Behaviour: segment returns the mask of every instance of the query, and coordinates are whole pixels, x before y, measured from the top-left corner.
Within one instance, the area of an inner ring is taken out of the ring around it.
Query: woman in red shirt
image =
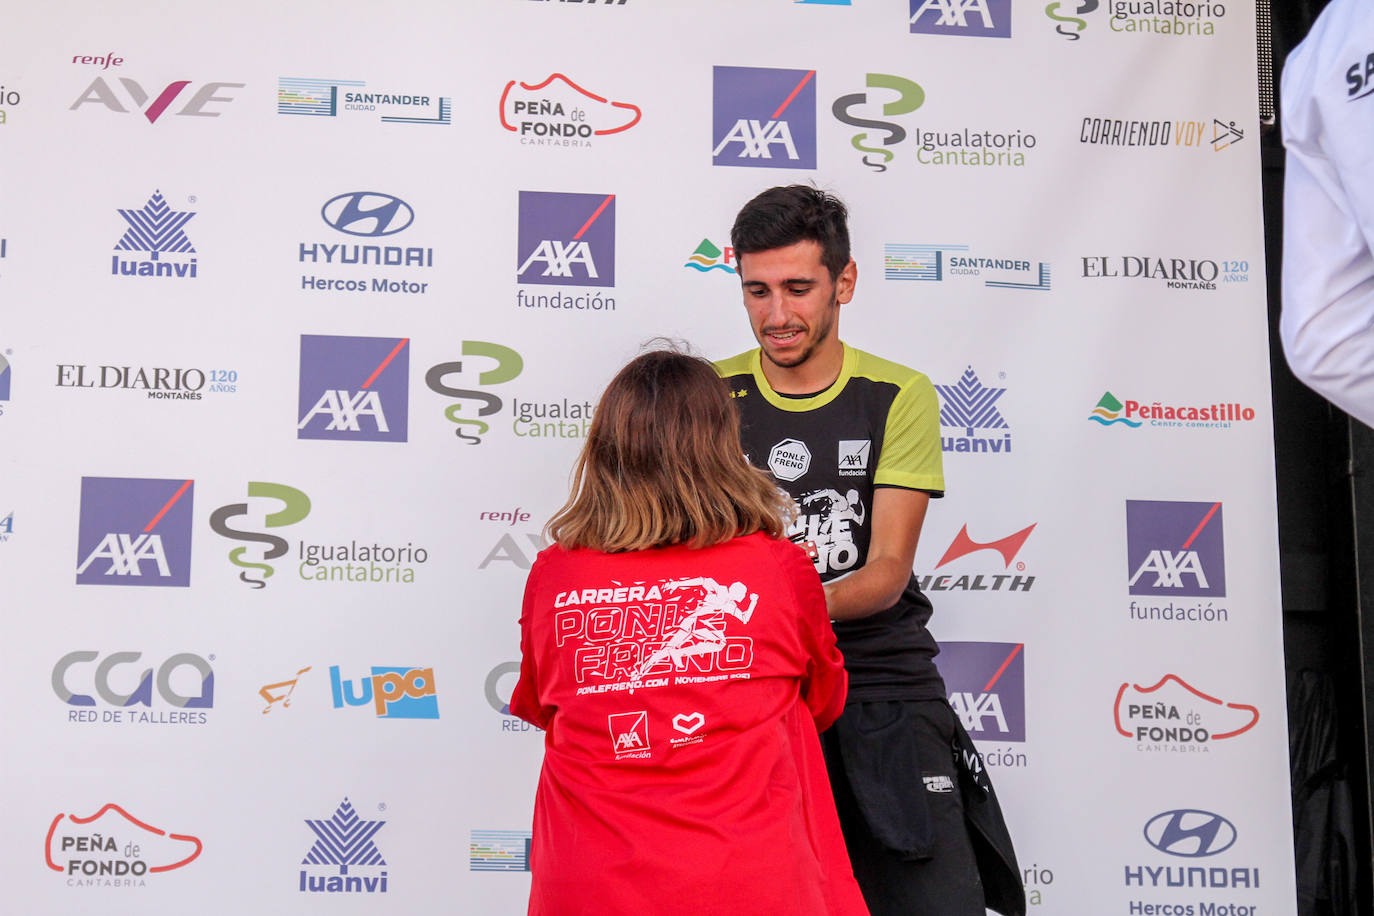
[[[840,833],[817,735],[842,711],[847,681],[813,564],[783,533],[793,507],[766,475],[750,467],[740,450],[738,420],[725,387],[708,362],[679,353],[658,350],[638,357],[617,375],[603,395],[575,471],[574,496],[549,524],[555,545],[540,553],[528,577],[522,613],[522,666],[510,709],[546,731],[544,761],[535,801],[529,913],[663,916],[670,914],[866,914]]]

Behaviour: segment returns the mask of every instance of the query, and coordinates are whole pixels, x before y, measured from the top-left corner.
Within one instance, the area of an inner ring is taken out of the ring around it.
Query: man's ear
[[[838,302],[842,304],[848,303],[852,298],[857,279],[857,266],[855,261],[851,258],[836,279],[836,288],[835,295]]]

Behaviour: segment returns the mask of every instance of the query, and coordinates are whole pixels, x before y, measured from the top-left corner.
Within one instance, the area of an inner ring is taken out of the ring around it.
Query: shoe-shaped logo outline
[[[64,818],[69,818],[73,824],[82,825],[89,824],[100,819],[108,811],[113,810],[132,824],[155,835],[167,837],[173,840],[193,843],[195,847],[194,851],[184,859],[168,865],[149,867],[149,873],[157,873],[169,871],[189,864],[201,854],[204,844],[195,836],[169,833],[139,820],[131,815],[118,804],[108,803],[93,815],[84,818],[73,815],[58,814],[52,821],[45,840],[45,857],[47,866],[54,871],[63,872],[64,868],[54,862],[52,855],[52,841],[59,825]]]
[[[594,130],[592,135],[597,136],[613,134],[627,130],[636,125],[642,117],[642,111],[638,106],[625,102],[612,102],[580,86],[563,74],[555,72],[538,84],[532,84],[516,80],[509,81],[503,91],[500,102],[500,118],[502,126],[509,131],[516,132],[518,128],[507,121],[505,107],[510,92],[516,85],[528,92],[538,92],[551,84],[555,80],[560,80],[582,95],[600,104],[632,111],[634,116],[629,122],[615,128]]]
[[[1159,690],[1169,681],[1173,681],[1198,698],[1221,707],[1243,711],[1251,714],[1251,720],[1243,726],[1227,732],[1211,734],[1211,740],[1221,740],[1237,736],[1253,728],[1260,718],[1260,713],[1256,707],[1248,704],[1230,703],[1204,693],[1193,687],[1175,674],[1167,674],[1149,688],[1127,682],[1122,684],[1118,690],[1114,706],[1114,717],[1116,729],[1122,736],[1129,738],[1134,737],[1132,733],[1123,727],[1120,709],[1122,700],[1127,690],[1133,688],[1141,694],[1149,694]]]

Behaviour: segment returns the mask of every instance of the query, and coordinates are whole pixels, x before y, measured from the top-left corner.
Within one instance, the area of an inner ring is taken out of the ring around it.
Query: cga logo
[[[339,709],[345,706],[362,706],[371,702],[378,718],[439,719],[434,678],[432,668],[382,667],[372,666],[371,676],[358,679],[359,689],[355,691],[353,681],[341,679],[339,666],[330,666],[330,678],[334,709]]]
[[[196,836],[168,832],[137,819],[117,804],[107,804],[88,817],[59,814],[51,822],[45,842],[45,859],[48,869],[68,875],[68,886],[133,887],[146,885],[145,876],[182,868],[196,859],[204,847]],[[67,859],[64,865],[59,858]]]
[[[945,681],[951,706],[971,735],[979,740],[1024,742],[1026,735],[1025,696],[1025,659],[1024,644],[977,642],[941,642],[940,669]]]
[[[408,338],[384,338],[301,335],[297,431],[299,439],[407,442],[408,416]]]
[[[800,70],[715,66],[713,70],[713,165],[720,166],[808,169],[816,168],[816,107],[814,70]]]
[[[82,478],[76,584],[102,585],[189,586],[190,570],[193,481],[127,478]]]
[[[143,653],[126,651],[107,654],[96,666],[93,674],[82,676],[83,689],[91,690],[108,706],[122,708],[137,706],[152,707],[154,686],[163,703],[178,709],[208,709],[213,707],[214,675],[211,666],[203,657],[190,653],[179,653],[168,658],[157,667],[155,679],[153,666],[146,667],[134,680],[118,673],[114,679],[133,688],[126,693],[121,693],[111,685],[111,673],[116,667],[136,663]],[[51,685],[58,698],[69,706],[90,708],[97,706],[96,698],[87,693],[77,693],[69,686],[68,677],[72,669],[94,662],[101,656],[98,651],[78,650],[62,656],[52,668]],[[81,715],[74,711],[69,718],[74,721],[95,721],[95,713]],[[196,717],[175,717],[161,721],[206,721],[203,712]],[[104,721],[120,721],[120,714],[106,711]],[[195,675],[176,677],[180,668],[191,668]],[[193,687],[193,692],[182,694],[177,687]],[[144,714],[143,721],[153,721]]]
[[[239,573],[239,579],[254,588],[265,588],[267,579],[274,574],[274,568],[267,561],[287,554],[289,543],[283,538],[270,534],[231,528],[228,524],[229,520],[249,514],[249,503],[237,503],[218,507],[210,516],[210,527],[215,533],[230,539],[266,544],[261,561],[245,560],[250,548],[241,546],[232,548],[228,555],[230,562],[244,570]],[[247,487],[248,498],[273,500],[281,504],[281,508],[265,515],[264,524],[269,529],[295,524],[308,516],[312,502],[304,492],[283,484],[253,481]],[[250,577],[251,570],[258,570],[261,578]]]
[[[483,436],[489,429],[489,423],[479,418],[493,415],[500,411],[504,402],[500,397],[488,391],[456,387],[445,381],[448,376],[464,373],[464,361],[449,361],[432,366],[425,374],[426,385],[438,395],[478,402],[475,419],[461,415],[464,404],[454,403],[445,408],[444,416],[458,427],[453,431],[458,438],[469,444],[480,444]],[[495,367],[481,369],[476,376],[476,385],[483,386],[503,384],[517,378],[523,369],[523,360],[519,353],[504,345],[481,341],[463,341],[461,355],[495,361]]]
[[[337,874],[318,875],[302,868],[299,873],[299,890],[303,892],[326,893],[387,893],[387,864],[374,842],[374,837],[386,822],[362,820],[358,815],[346,796],[328,820],[306,819],[306,823],[317,838],[301,864],[317,871],[320,866],[337,867]],[[367,875],[349,875],[350,867],[367,869]]]
[[[982,37],[1011,38],[1011,0],[910,0],[910,32],[941,35],[958,35]]]
[[[407,203],[396,197],[378,192],[353,192],[338,195],[325,203],[321,210],[321,216],[328,225],[347,234],[366,237],[375,237],[395,234],[407,228],[414,221],[414,211]]]
[[[807,473],[811,460],[811,454],[805,443],[796,439],[788,438],[774,445],[769,454],[768,467],[777,479],[785,481],[794,481]]]
[[[861,162],[878,172],[883,172],[895,154],[887,148],[903,141],[907,135],[905,128],[893,122],[876,120],[855,115],[852,110],[869,104],[869,93],[854,93],[838,97],[831,107],[835,118],[848,125],[866,130],[851,137],[851,144],[862,153]],[[866,81],[866,88],[888,90],[883,96],[890,99],[881,103],[881,113],[885,118],[911,113],[921,107],[925,100],[925,92],[919,84],[905,78],[886,74],[868,73]],[[890,93],[896,93],[896,99],[890,98]],[[881,131],[875,135],[869,131]]]
[[[116,79],[124,91],[118,94],[104,77],[97,77],[69,108],[74,111],[87,104],[99,104],[114,112],[131,113],[120,100],[121,93],[136,110],[140,110],[150,123],[155,123],[192,82],[188,80],[174,81],[161,90],[155,98],[137,81],[124,77]],[[226,90],[242,88],[247,84],[230,82],[206,82],[192,92],[186,103],[175,115],[214,118],[220,116],[221,112],[206,109],[212,103],[231,103],[234,97],[218,94]]]
[[[1153,848],[1170,855],[1191,858],[1209,857],[1224,852],[1233,846],[1237,838],[1237,831],[1230,821],[1218,814],[1198,809],[1177,809],[1158,814],[1147,822],[1143,831],[1146,840]]]
[[[965,436],[941,436],[942,448],[944,452],[1011,452],[1011,432],[1004,432],[1000,439],[974,437],[975,430],[1006,430],[1010,427],[995,405],[1006,392],[1006,388],[995,388],[984,386],[970,365],[955,385],[934,385],[941,398],[940,420],[943,427],[964,429]]]
[[[133,251],[148,252],[149,260],[124,259],[118,254],[112,255],[112,274],[118,276],[197,277],[197,259],[193,257],[183,261],[168,261],[159,259],[161,254],[195,254],[195,250],[184,231],[185,224],[195,216],[194,212],[172,210],[159,191],[155,190],[142,209],[119,209],[118,213],[129,227],[115,246],[115,251]]]
[[[1222,506],[1221,502],[1185,502],[1142,500],[1126,500],[1129,594],[1142,596],[1225,597],[1225,582]]]
[[[615,285],[615,195],[522,191],[519,195],[519,213],[517,279],[519,283],[532,284],[610,287]]]

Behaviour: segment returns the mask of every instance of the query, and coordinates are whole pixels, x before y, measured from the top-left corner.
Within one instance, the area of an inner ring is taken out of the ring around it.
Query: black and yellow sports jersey
[[[793,397],[775,393],[763,377],[758,348],[716,363],[741,414],[743,448],[752,463],[771,472],[797,503],[801,512],[790,533],[793,540],[814,545],[816,568],[825,582],[865,565],[870,538],[869,514],[875,487],[891,486],[944,494],[938,406],[933,386],[924,374],[845,345],[841,374],[829,388],[809,396]],[[945,689],[933,661],[939,647],[925,628],[933,609],[913,576],[895,605],[868,617],[833,624],[849,672],[851,700],[943,699]]]

